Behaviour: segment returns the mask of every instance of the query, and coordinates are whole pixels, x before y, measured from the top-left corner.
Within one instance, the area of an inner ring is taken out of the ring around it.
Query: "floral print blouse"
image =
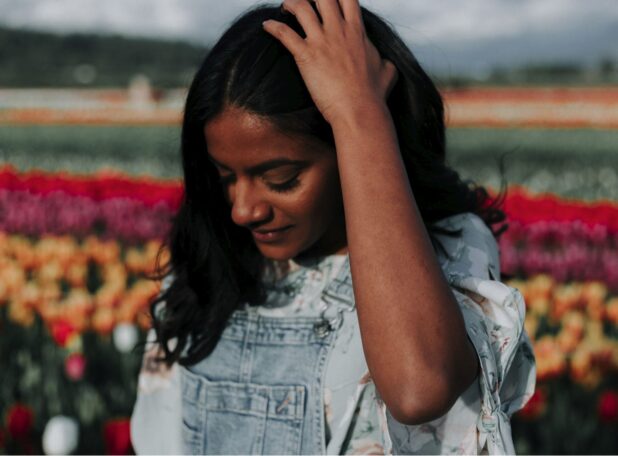
[[[535,361],[530,341],[524,329],[525,304],[518,290],[500,282],[498,246],[490,230],[479,217],[471,213],[462,213],[441,220],[435,225],[446,228],[463,230],[460,238],[437,235],[452,258],[448,259],[440,250],[435,252],[463,314],[468,335],[478,354],[481,370],[477,379],[459,398],[446,414],[432,421],[419,425],[404,425],[394,419],[379,396],[364,362],[358,321],[353,305],[335,309],[321,299],[321,292],[329,281],[336,276],[346,259],[346,255],[333,255],[309,262],[272,262],[264,277],[269,293],[266,302],[258,307],[259,312],[268,316],[317,316],[329,312],[340,312],[344,317],[327,367],[324,389],[324,413],[327,432],[326,454],[514,454],[509,418],[516,411],[522,408],[534,392],[536,375]],[[143,367],[139,376],[138,394],[131,421],[132,442],[137,453],[161,454],[182,452],[180,428],[180,385],[178,365],[168,369],[151,361],[157,354],[157,348],[153,343],[145,353]]]

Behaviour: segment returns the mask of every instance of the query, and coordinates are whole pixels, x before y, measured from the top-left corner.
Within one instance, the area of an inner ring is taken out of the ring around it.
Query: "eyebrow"
[[[248,174],[257,175],[263,173],[267,171],[281,166],[292,165],[303,166],[309,163],[305,160],[293,160],[286,158],[275,158],[258,164],[247,169]],[[232,170],[230,168],[220,163],[211,156],[208,156],[209,160],[217,166],[221,168],[230,171]]]

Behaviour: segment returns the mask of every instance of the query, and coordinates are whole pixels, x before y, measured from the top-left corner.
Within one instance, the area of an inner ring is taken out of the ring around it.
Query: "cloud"
[[[436,2],[428,2],[424,0],[368,0],[361,3],[382,13],[395,25],[403,36],[419,34],[426,39],[442,43],[469,42],[506,37],[516,37],[532,31],[543,31],[548,34],[570,29],[580,29],[603,23],[615,23],[618,19],[618,11],[615,0],[597,0],[585,3],[580,0],[468,0],[464,2],[457,0],[443,0]]]
[[[193,0],[49,0],[0,0],[0,22],[13,27],[33,28],[61,32],[99,32],[167,38],[174,38],[205,41],[212,41],[228,22],[237,14],[252,4],[251,0],[229,0],[221,2]]]
[[[379,14],[392,24],[408,44],[434,66],[466,66],[469,59],[479,62],[512,57],[518,61],[557,57],[581,59],[608,53],[615,55],[612,44],[618,41],[618,11],[615,0],[597,0],[586,2],[579,0],[444,0],[437,1],[416,0],[361,0],[361,4]],[[10,26],[42,29],[63,32],[100,32],[188,40],[201,43],[212,43],[239,14],[258,2],[250,0],[0,0],[0,22]],[[509,50],[500,54],[500,47]]]
[[[402,35],[440,42],[450,42],[473,41],[520,35],[529,31],[544,30],[549,33],[568,28],[579,28],[618,19],[618,9],[614,0],[596,0],[588,3],[577,0],[466,0],[445,0],[430,2],[423,0],[362,0],[360,3],[382,15],[396,26]],[[229,0],[225,1],[199,0],[0,0],[0,22],[17,27],[42,28],[60,31],[108,31],[118,33],[213,40],[233,18],[257,2],[250,0]]]

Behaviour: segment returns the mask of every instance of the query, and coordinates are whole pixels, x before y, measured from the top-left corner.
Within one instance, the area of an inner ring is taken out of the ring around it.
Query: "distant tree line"
[[[139,38],[113,35],[75,34],[62,35],[45,32],[0,27],[0,87],[125,87],[138,74],[145,75],[155,88],[187,87],[195,71],[207,53],[209,47],[192,44],[182,41],[167,41],[149,38]],[[482,78],[465,75],[433,75],[440,86],[460,86],[486,84],[495,85],[558,84],[573,85],[618,84],[618,64],[615,58],[609,56],[600,60],[596,66],[588,67],[572,62],[542,62],[516,67],[497,67]]]
[[[176,41],[167,41],[111,35],[79,34],[62,35],[28,30],[4,28],[0,28],[0,87],[125,87],[137,73],[146,76],[153,86],[163,88],[188,86],[195,71],[207,53],[207,47]]]
[[[438,75],[438,81],[441,86],[462,87],[469,85],[497,85],[501,86],[516,85],[613,85],[618,84],[618,61],[610,57],[602,57],[596,65],[586,66],[576,62],[553,62],[531,63],[520,66],[508,67],[496,67],[486,75],[480,78],[464,75],[455,75],[443,78]]]

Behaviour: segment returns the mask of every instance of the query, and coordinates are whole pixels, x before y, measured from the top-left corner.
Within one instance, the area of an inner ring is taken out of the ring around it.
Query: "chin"
[[[298,255],[298,251],[287,248],[270,246],[258,246],[258,249],[263,256],[269,259],[273,260],[282,261],[286,261],[293,258]]]

